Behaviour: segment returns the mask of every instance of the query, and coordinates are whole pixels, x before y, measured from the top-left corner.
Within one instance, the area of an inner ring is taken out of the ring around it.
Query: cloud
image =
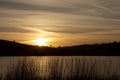
[[[0,25],[0,32],[11,32],[24,33],[35,33],[35,31],[22,28],[23,27],[19,28],[21,27],[15,27],[11,26],[13,27],[8,26],[10,27],[3,26],[1,27]]]
[[[83,27],[85,28],[81,27],[83,28],[79,27],[53,27],[48,29],[44,28],[43,29],[43,30],[56,33],[60,33],[73,34],[77,34],[82,33],[83,34],[84,33],[88,33],[93,32],[102,31],[106,29],[98,28],[87,28]]]
[[[77,14],[76,16],[74,15],[75,16],[71,15],[56,15],[52,14],[54,15],[48,15],[45,17],[36,16],[28,18],[29,19],[28,22],[27,26],[34,27],[47,31],[58,33],[64,33],[71,34],[88,33],[95,32],[99,31],[98,32],[110,30],[116,30],[120,29],[119,24],[120,26],[120,21],[118,20],[110,19],[95,17],[79,16],[79,18]],[[41,18],[39,21],[39,17]]]
[[[64,34],[66,38],[68,34],[70,39],[73,34],[73,36],[77,35],[77,37],[75,39],[81,35],[84,36],[91,36],[91,34],[93,39],[93,35],[97,37],[101,37],[104,35],[113,37],[116,36],[114,35],[119,36],[120,32],[119,33],[120,27],[120,0],[61,0],[63,1],[59,0],[0,0],[0,33],[4,33],[4,32],[9,34],[10,33],[17,33],[28,34],[35,33],[39,34],[37,37],[42,35],[42,37],[46,36],[47,37],[55,35],[55,37],[62,37],[58,35],[60,35]],[[90,37],[86,37],[86,39],[88,38]],[[114,32],[117,31],[116,33]],[[50,35],[47,34],[52,34]]]
[[[101,0],[103,1],[96,0],[92,0],[90,3],[88,0],[76,1],[69,0],[68,2],[68,0],[64,1],[63,2],[58,0],[56,1],[52,0],[51,2],[48,0],[44,1],[46,2],[43,1],[41,0],[37,3],[36,0],[34,1],[35,3],[36,1],[37,5],[34,3],[27,2],[27,0],[25,1],[20,2],[5,0],[1,0],[0,3],[0,7],[3,8],[9,9],[22,10],[34,11],[39,12],[50,12],[54,13],[69,14],[74,14],[81,15],[92,16],[101,17],[115,19],[120,19],[120,8],[119,10],[120,4],[119,6],[120,1],[118,0]],[[49,4],[46,5],[45,2]]]
[[[60,13],[58,12],[62,13],[71,12],[71,9],[63,7],[52,6],[48,6],[38,5],[40,6],[36,5],[30,4],[15,2],[7,1],[0,1],[0,7],[3,8],[10,9],[23,10],[37,11],[44,11],[51,12],[55,12]]]

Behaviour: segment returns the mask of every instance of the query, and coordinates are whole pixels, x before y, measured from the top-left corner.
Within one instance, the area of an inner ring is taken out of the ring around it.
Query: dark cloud
[[[91,16],[101,17],[115,19],[120,19],[120,8],[119,10],[120,4],[119,6],[120,1],[118,0],[113,1],[111,0],[101,0],[103,1],[94,0],[97,2],[91,3],[87,3],[86,1],[86,4],[83,0],[84,3],[83,3],[79,1],[78,0],[78,4],[77,1],[73,1],[77,3],[68,3],[71,1],[67,1],[68,4],[65,6],[60,5],[62,6],[53,5],[55,6],[51,5],[53,4],[47,5],[42,5],[42,3],[39,3],[39,5],[25,3],[12,1],[1,0],[0,3],[0,8],[12,9],[21,10],[37,11],[40,12],[44,11],[47,12],[59,13],[72,14],[82,15]]]
[[[113,11],[118,11],[119,13],[120,9],[120,0],[101,0],[96,3],[101,4],[99,5],[103,6]]]
[[[34,15],[32,14],[19,14],[13,13],[15,14],[10,13],[12,14],[8,13],[0,13],[0,18],[22,18],[30,15]]]
[[[14,2],[8,1],[0,1],[0,7],[3,8],[11,9],[24,10],[38,11],[45,11],[52,12],[56,12],[60,13],[58,12],[62,13],[71,12],[71,9],[63,7],[59,7],[55,6],[51,7],[53,6],[48,6],[38,5],[40,6],[36,5],[29,4],[23,3]]]
[[[103,36],[111,36],[116,37],[120,36],[120,33],[119,32],[113,33],[108,33],[110,32],[102,34],[93,33],[89,33],[86,35],[90,35]]]
[[[60,27],[56,28],[52,27],[54,28],[48,29],[43,28],[43,30],[50,32],[61,33],[74,34],[78,34],[82,33],[80,34],[86,33],[97,32],[106,31],[108,29],[100,28],[89,28],[81,27],[83,28],[77,27],[62,27],[64,28]]]
[[[12,27],[14,26],[10,27],[3,26],[1,27],[0,25],[0,32],[11,32],[24,33],[35,33],[35,31],[25,29],[21,27],[22,28],[18,27]]]

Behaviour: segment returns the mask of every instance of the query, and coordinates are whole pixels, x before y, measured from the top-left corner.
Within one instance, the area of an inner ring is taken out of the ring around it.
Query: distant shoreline
[[[51,47],[39,46],[35,46],[23,44],[12,41],[2,40],[0,40],[0,56],[119,56],[120,54],[120,42],[112,42],[108,43],[94,44],[79,45],[75,46],[61,47]]]

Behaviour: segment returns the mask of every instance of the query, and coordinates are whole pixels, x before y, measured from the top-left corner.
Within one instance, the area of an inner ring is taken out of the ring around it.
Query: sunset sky
[[[77,45],[82,44],[107,42],[116,41],[120,41],[120,0],[0,0],[0,39],[13,40],[24,43],[30,44],[34,44],[36,45],[36,41],[43,41],[47,45],[60,46]],[[38,42],[37,42],[37,43],[42,44]]]

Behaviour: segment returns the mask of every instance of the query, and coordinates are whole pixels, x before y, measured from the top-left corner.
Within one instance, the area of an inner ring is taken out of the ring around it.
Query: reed
[[[106,75],[110,72],[108,70],[104,69],[102,69],[101,64],[97,65],[96,63],[98,62],[95,60],[96,59],[88,61],[84,56],[84,58],[76,59],[73,58],[69,59],[72,61],[70,61],[67,59],[66,58],[67,61],[65,66],[65,59],[61,58],[62,59],[55,58],[49,62],[46,63],[49,69],[48,70],[50,71],[46,71],[50,74],[46,77],[39,76],[38,77],[37,72],[39,72],[43,69],[39,69],[42,67],[40,66],[39,68],[35,66],[35,64],[34,60],[30,59],[29,59],[25,57],[25,58],[18,60],[19,61],[11,66],[9,66],[8,70],[4,78],[2,79],[2,76],[0,76],[0,80],[116,80],[120,80],[120,76],[115,73],[111,73],[111,75]],[[101,74],[103,74],[104,75],[99,75],[97,74],[101,72],[96,71],[98,70],[96,69],[103,70],[101,73]]]
[[[37,68],[33,65],[35,65],[33,61],[31,59],[28,63],[27,60],[28,62],[27,58],[22,59],[18,60],[18,61],[15,65],[14,63],[12,67],[15,67],[12,69],[10,65],[9,68],[11,69],[8,69],[7,74],[5,76],[4,80],[36,80],[39,78],[36,76]]]
[[[2,80],[2,76],[0,76],[0,80]]]

